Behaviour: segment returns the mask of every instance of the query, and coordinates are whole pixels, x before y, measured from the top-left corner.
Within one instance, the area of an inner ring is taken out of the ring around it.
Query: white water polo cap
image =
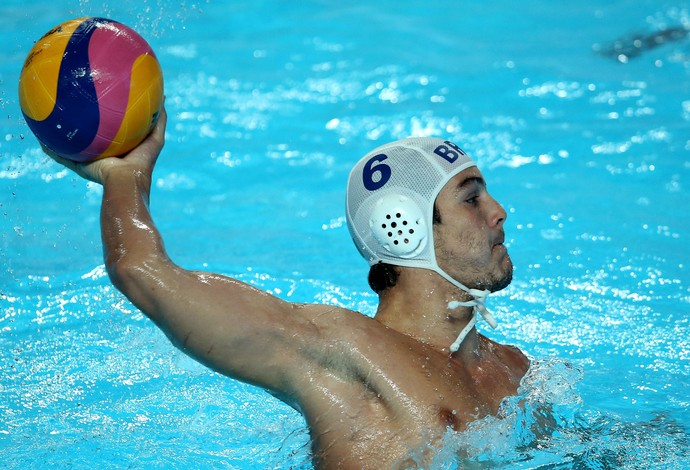
[[[368,262],[370,266],[382,262],[399,266],[423,268],[433,270],[457,287],[470,294],[474,300],[467,302],[451,302],[450,309],[459,306],[474,306],[494,328],[497,323],[483,305],[489,291],[468,288],[444,272],[437,264],[433,239],[433,214],[435,201],[440,191],[452,177],[476,164],[460,147],[449,141],[436,138],[421,137],[404,139],[378,147],[363,157],[351,171],[347,186],[346,217],[351,236],[360,253]],[[463,338],[458,338],[451,348],[457,350]]]
[[[393,265],[432,268],[436,265],[433,240],[433,211],[435,201],[440,191],[451,178],[463,170],[477,165],[454,143],[436,138],[408,138],[375,148],[359,161],[350,173],[347,190],[347,223],[352,237],[361,255],[372,265],[382,261]]]

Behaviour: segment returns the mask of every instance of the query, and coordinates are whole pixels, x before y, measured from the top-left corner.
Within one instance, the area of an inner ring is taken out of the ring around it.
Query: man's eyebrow
[[[478,176],[471,176],[459,182],[457,189],[459,190],[464,189],[469,186],[474,184],[478,185],[483,188],[487,187],[486,186],[486,182],[482,177]]]

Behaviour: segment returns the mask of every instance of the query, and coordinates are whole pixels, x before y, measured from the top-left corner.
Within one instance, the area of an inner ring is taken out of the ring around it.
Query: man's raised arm
[[[106,158],[87,165],[77,165],[52,156],[85,178],[102,184],[104,189],[101,213],[101,223],[106,269],[113,283],[137,307],[162,329],[175,345],[204,364],[226,375],[290,395],[298,365],[305,366],[305,358],[318,356],[318,329],[311,320],[322,312],[322,307],[290,304],[236,280],[220,275],[185,270],[172,262],[165,251],[162,239],[151,217],[149,203],[153,168],[164,143],[166,115],[164,109],[154,130],[144,142],[123,158]]]

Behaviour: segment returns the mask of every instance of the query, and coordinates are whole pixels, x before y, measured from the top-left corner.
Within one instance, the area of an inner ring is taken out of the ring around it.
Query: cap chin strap
[[[485,306],[486,299],[491,292],[487,290],[472,289],[465,286],[447,274],[440,267],[435,266],[433,270],[455,286],[469,294],[473,299],[469,301],[462,302],[458,301],[451,301],[448,305],[448,309],[455,309],[459,307],[474,307],[472,311],[472,317],[468,323],[459,334],[457,338],[450,346],[450,352],[453,353],[457,351],[466,336],[477,323],[477,312],[479,312],[486,322],[493,328],[497,328],[497,322],[489,310]]]

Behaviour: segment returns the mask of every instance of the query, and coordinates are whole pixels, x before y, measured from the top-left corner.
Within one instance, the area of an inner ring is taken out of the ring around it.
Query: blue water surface
[[[558,2],[544,0],[476,2],[404,1],[135,1],[7,0],[0,4],[0,109],[0,389],[0,461],[10,468],[310,468],[309,437],[302,416],[264,392],[213,373],[183,355],[110,285],[103,267],[99,227],[100,188],[69,173],[44,156],[18,110],[17,81],[23,60],[36,39],[61,21],[87,15],[111,17],[137,29],[152,45],[163,66],[169,118],[166,147],[154,175],[152,210],[172,259],[184,267],[226,273],[290,301],[328,303],[374,314],[377,300],[366,284],[366,266],[351,243],[344,220],[344,187],[351,165],[378,144],[413,134],[452,138],[478,161],[492,193],[507,209],[506,237],[516,269],[514,283],[489,301],[500,325],[494,332],[482,323],[479,328],[493,339],[519,346],[536,362],[517,399],[508,401],[499,416],[476,421],[465,434],[450,433],[436,463],[439,468],[690,468],[690,349],[689,332],[690,40],[690,2],[657,0]],[[543,429],[538,418],[546,406],[556,426]]]

